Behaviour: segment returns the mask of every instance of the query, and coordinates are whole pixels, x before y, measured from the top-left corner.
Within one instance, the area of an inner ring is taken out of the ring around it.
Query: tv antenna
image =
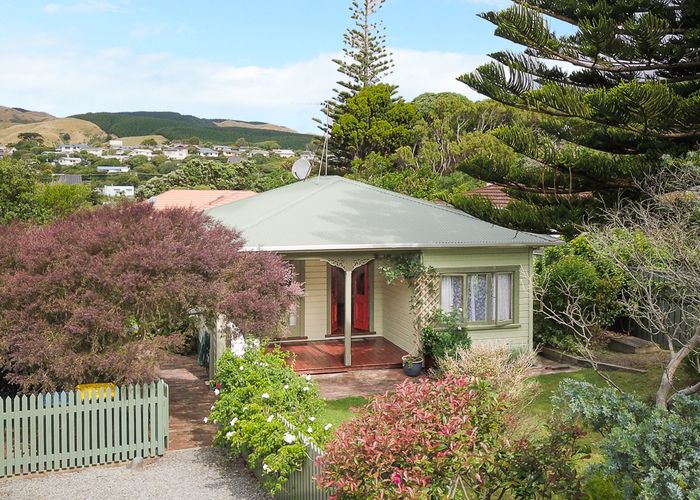
[[[318,176],[320,177],[325,163],[325,168],[324,175],[328,175],[328,151],[330,124],[330,109],[329,102],[325,101],[325,107],[326,121],[324,131],[324,139],[323,146],[320,159],[319,164]]]

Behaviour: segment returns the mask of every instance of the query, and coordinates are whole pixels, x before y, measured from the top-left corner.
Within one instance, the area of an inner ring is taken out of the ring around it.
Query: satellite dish
[[[307,178],[311,170],[311,166],[310,162],[306,159],[301,158],[303,159],[299,159],[293,164],[292,171],[293,176],[298,180],[303,180]]]

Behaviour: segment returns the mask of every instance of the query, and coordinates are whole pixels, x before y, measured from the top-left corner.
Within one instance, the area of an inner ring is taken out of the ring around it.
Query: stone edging
[[[592,368],[592,362],[588,359],[568,354],[550,347],[541,347],[539,352],[542,356],[553,361],[562,362],[578,366],[587,367]],[[636,373],[647,373],[647,370],[623,366],[609,363],[597,362],[598,369],[609,370],[613,370],[626,371]]]

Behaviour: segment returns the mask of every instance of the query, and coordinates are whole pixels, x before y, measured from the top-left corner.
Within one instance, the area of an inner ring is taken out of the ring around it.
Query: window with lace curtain
[[[441,276],[441,309],[448,313],[459,309],[465,323],[480,324],[505,324],[514,322],[514,271],[496,271],[494,272],[473,272],[446,274]]]

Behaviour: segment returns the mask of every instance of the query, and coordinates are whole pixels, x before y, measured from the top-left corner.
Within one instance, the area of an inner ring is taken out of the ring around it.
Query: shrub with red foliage
[[[247,333],[267,333],[274,328],[282,314],[299,295],[298,286],[292,281],[290,268],[277,254],[240,252],[243,242],[237,233],[198,213],[183,209],[155,211],[150,204],[123,203],[77,213],[47,226],[16,225],[0,227],[0,368],[6,370],[8,380],[19,385],[23,391],[69,389],[80,383],[110,380],[117,383],[132,383],[152,380],[163,347],[177,342],[178,336],[173,334],[193,310],[227,314]]]
[[[503,395],[495,392],[488,381],[465,377],[448,376],[436,381],[405,382],[393,393],[377,396],[352,419],[343,423],[336,432],[336,437],[325,445],[325,455],[319,459],[322,471],[316,482],[323,488],[334,488],[337,498],[363,499],[368,498],[502,498],[505,493],[508,498],[546,497],[556,490],[575,496],[578,486],[573,460],[578,451],[575,445],[577,434],[571,430],[546,437],[541,444],[522,439],[510,442],[508,403]]]

